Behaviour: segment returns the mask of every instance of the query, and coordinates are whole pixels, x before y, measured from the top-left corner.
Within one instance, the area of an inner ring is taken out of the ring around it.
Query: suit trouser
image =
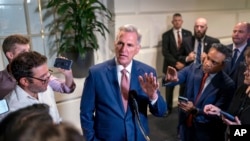
[[[173,92],[175,87],[173,86],[169,87],[166,87],[165,94],[166,101],[168,105],[167,104],[168,108],[168,111],[171,112],[173,107]],[[180,84],[179,95],[182,96],[183,96],[185,89],[185,84]]]

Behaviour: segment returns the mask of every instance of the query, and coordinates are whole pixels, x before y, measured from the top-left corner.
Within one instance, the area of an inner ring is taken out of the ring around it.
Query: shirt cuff
[[[152,100],[150,97],[151,105],[153,105],[157,102],[158,98],[158,95],[156,93],[152,98]]]

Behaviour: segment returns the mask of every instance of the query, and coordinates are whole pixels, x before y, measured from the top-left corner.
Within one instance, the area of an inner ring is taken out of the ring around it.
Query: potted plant
[[[96,34],[100,34],[101,36],[105,38],[106,32],[109,33],[109,31],[107,27],[103,21],[111,21],[112,15],[110,11],[106,8],[104,4],[103,4],[97,0],[51,0],[46,4],[46,8],[52,10],[55,16],[53,21],[47,25],[50,31],[50,35],[54,36],[56,35],[58,36],[56,40],[52,45],[54,48],[56,44],[58,48],[57,52],[59,56],[60,54],[74,61],[73,64],[72,69],[74,77],[78,77],[78,78],[86,76],[88,69],[93,63],[94,58],[93,55],[93,51],[99,48],[98,42]],[[85,68],[85,72],[84,70],[76,71],[80,68]],[[79,72],[83,72],[83,74],[76,74]],[[82,66],[86,64],[88,66]]]

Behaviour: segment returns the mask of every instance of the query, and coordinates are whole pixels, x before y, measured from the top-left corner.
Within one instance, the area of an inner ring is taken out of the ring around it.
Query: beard
[[[195,39],[196,37],[199,41],[200,40],[205,36],[206,32],[206,31],[202,32],[194,32]]]
[[[34,84],[30,84],[32,85],[28,86],[29,91],[31,91],[33,93],[38,93],[43,92],[47,90],[47,86],[49,85],[38,86]]]

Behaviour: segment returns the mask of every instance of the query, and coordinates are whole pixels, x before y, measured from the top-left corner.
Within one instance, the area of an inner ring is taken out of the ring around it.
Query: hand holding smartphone
[[[61,69],[70,70],[73,62],[74,61],[62,58],[56,58],[54,65],[54,67],[61,68]]]
[[[179,96],[178,99],[179,102],[189,103],[187,102],[189,101],[188,98],[181,96]]]

